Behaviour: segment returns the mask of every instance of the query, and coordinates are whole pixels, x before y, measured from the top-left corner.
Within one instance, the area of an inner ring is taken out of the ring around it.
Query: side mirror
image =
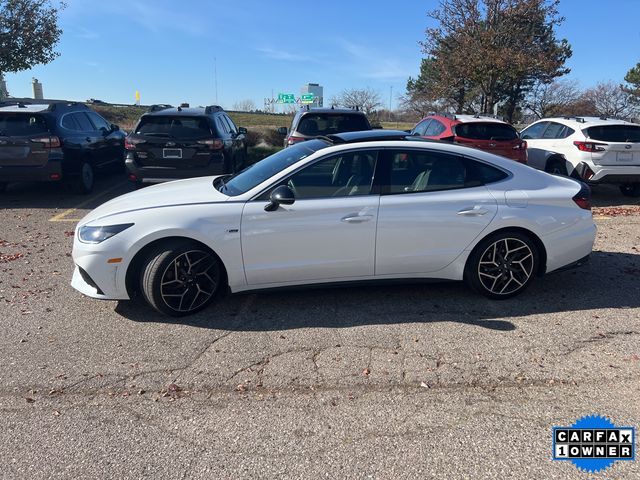
[[[264,209],[266,211],[274,211],[278,209],[279,205],[292,205],[295,201],[295,196],[291,188],[285,185],[281,185],[276,188],[271,192],[270,197],[270,203],[265,206]]]
[[[286,127],[279,127],[277,130],[278,134],[281,135],[287,135],[288,131],[288,128]]]
[[[241,134],[246,135],[247,133],[247,129],[244,127],[238,127],[238,133]]]
[[[115,124],[111,124],[111,131],[113,132],[121,130],[119,126]]]

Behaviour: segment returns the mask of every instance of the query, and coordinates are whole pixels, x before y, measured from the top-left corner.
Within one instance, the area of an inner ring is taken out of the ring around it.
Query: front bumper
[[[116,249],[102,250],[99,245],[81,243],[77,239],[74,241],[73,256],[75,267],[71,282],[71,286],[85,295],[94,298],[109,300],[125,300],[129,299],[122,273],[127,271],[125,263],[109,263],[108,260],[117,257],[121,258],[125,256],[124,252],[120,253]]]

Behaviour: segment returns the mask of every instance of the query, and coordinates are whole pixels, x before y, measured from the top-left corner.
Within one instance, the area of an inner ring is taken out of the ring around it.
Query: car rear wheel
[[[72,183],[72,187],[75,192],[81,194],[86,194],[90,193],[93,189],[95,180],[94,174],[94,170],[91,164],[85,161],[81,165],[79,175],[73,179]]]
[[[620,190],[623,195],[636,198],[640,197],[640,183],[635,183],[631,184],[625,184],[620,186]]]
[[[464,274],[465,281],[472,289],[487,297],[495,299],[506,299],[519,294],[528,287],[538,269],[539,253],[534,242],[526,235],[516,232],[502,232],[488,237],[478,244],[468,259]]]
[[[191,314],[203,309],[212,302],[220,288],[223,276],[221,263],[213,253],[197,243],[189,241],[179,241],[174,243],[161,246],[150,253],[145,261],[141,270],[141,289],[146,300],[151,306],[161,313],[171,316],[179,317]]]
[[[557,175],[567,176],[568,174],[566,167],[565,161],[560,159],[554,159],[549,161],[546,167],[545,171],[550,174]]]

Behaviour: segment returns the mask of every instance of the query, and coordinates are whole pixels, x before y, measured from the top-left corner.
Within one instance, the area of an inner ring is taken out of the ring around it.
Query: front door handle
[[[362,223],[371,220],[373,217],[373,215],[347,215],[341,219],[342,222],[353,223]]]
[[[484,215],[488,213],[488,210],[480,206],[475,206],[471,208],[466,208],[461,210],[457,212],[458,215],[465,216],[480,216]]]

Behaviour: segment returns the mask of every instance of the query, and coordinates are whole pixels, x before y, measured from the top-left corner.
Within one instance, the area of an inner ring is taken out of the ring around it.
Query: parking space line
[[[126,182],[122,182],[115,185],[103,191],[84,201],[72,208],[66,210],[50,218],[49,222],[77,222],[81,219],[77,218],[65,218],[69,215],[89,204],[99,198],[109,193],[126,184]]]

